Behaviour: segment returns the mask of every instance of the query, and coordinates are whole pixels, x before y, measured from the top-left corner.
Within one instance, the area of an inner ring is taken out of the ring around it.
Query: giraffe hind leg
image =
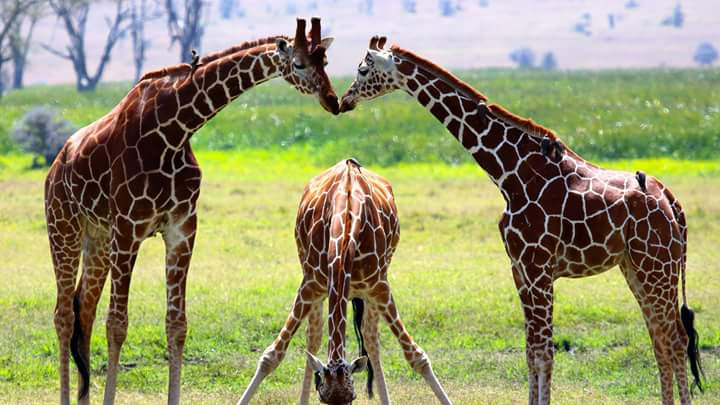
[[[373,368],[375,376],[377,391],[382,405],[389,405],[390,401],[380,357],[380,347],[378,329],[378,312],[371,303],[366,308],[366,313],[363,317],[362,322],[362,331],[364,339],[364,343],[366,348],[370,363]]]
[[[81,251],[82,228],[79,218],[74,212],[70,203],[66,202],[59,202],[59,197],[54,198],[50,193],[47,206],[46,214],[51,255],[56,280],[57,296],[54,314],[54,324],[58,338],[59,348],[60,405],[69,405],[70,379],[69,365],[70,357],[70,345],[75,325],[75,312],[73,306],[77,273]],[[66,218],[69,213],[70,217]]]
[[[84,237],[82,258],[83,266],[80,283],[74,297],[75,326],[71,343],[71,351],[77,365],[81,383],[78,390],[78,405],[86,405],[90,403],[89,394],[90,372],[90,344],[93,326],[96,316],[96,309],[110,268],[109,255],[109,244],[107,235],[104,235],[96,229],[87,229]]]
[[[639,273],[647,273],[647,270],[633,264],[627,259],[620,266],[629,286],[640,306],[649,332],[660,375],[661,393],[663,405],[674,405],[673,390],[673,375],[677,377],[681,403],[685,405],[689,405],[690,401],[687,383],[686,362],[687,336],[684,332],[678,310],[677,287],[671,283],[669,274],[660,269],[651,269],[665,274],[653,284],[644,277],[639,277]],[[658,283],[663,291],[670,291],[670,293],[661,295],[648,294],[647,291],[658,291]],[[669,262],[666,266],[672,266]]]

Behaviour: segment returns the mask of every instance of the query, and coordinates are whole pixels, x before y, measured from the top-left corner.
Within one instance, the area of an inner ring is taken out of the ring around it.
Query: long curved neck
[[[280,71],[279,66],[280,59],[275,50],[274,44],[265,44],[219,57],[206,57],[199,66],[193,68],[189,65],[179,65],[146,74],[128,96],[128,107],[135,106],[142,136],[155,132],[163,137],[168,147],[178,149],[184,146],[195,132],[227,105],[246,91],[255,86],[279,75]]]
[[[510,193],[517,192],[518,185],[505,181],[519,170],[523,163],[535,155],[545,161],[546,157],[541,154],[541,143],[544,136],[554,141],[554,134],[530,121],[514,116],[498,106],[487,103],[487,98],[470,87],[445,70],[419,58],[401,51],[393,54],[400,59],[398,70],[404,78],[401,82],[402,89],[411,95],[445,126],[488,174],[494,183],[499,187],[508,201]]]

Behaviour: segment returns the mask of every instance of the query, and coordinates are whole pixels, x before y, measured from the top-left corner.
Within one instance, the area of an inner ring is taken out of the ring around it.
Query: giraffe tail
[[[86,338],[82,330],[80,319],[80,305],[79,292],[76,291],[73,301],[73,310],[75,317],[73,332],[70,342],[70,346],[71,354],[82,380],[80,389],[79,390],[78,399],[83,399],[88,395],[89,391],[90,370],[88,362],[81,352],[80,348]]]
[[[686,265],[687,239],[686,234],[687,226],[684,212],[680,204],[668,189],[665,192],[675,215],[677,221],[681,228],[683,242],[683,248],[681,266],[681,284],[682,292],[681,321],[688,337],[688,345],[687,350],[691,373],[693,374],[694,381],[692,386],[697,386],[700,392],[704,392],[702,385],[701,375],[704,379],[704,373],[701,362],[699,347],[699,336],[694,325],[695,313],[689,307],[687,303],[686,286]]]
[[[352,301],[354,325],[354,328],[360,349],[360,356],[368,356],[364,343],[364,339],[361,328],[364,314],[364,301],[360,298],[353,298]],[[371,363],[368,359],[367,366],[368,375],[367,380],[367,390],[368,396],[371,400],[373,397],[373,390],[372,386],[374,378],[374,371]]]
[[[347,197],[343,224],[345,225],[341,242],[340,265],[343,276],[343,279],[347,280],[347,284],[343,284],[347,289],[349,294],[350,281],[352,273],[353,265],[362,226],[361,219],[363,213],[364,197],[357,198],[353,198],[354,183],[364,181],[359,164],[355,159],[346,159],[347,177],[347,181],[346,185]],[[358,297],[351,300],[353,309],[354,329],[359,342],[361,356],[368,356],[364,343],[364,339],[361,329],[364,312],[364,301]],[[369,397],[373,398],[372,383],[373,383],[374,371],[368,360],[367,365],[368,378],[367,381],[367,392]]]
[[[704,378],[704,372],[701,364],[699,348],[699,337],[694,327],[694,322],[695,314],[687,305],[683,304],[681,308],[681,319],[685,330],[688,336],[688,347],[687,351],[690,364],[690,368],[694,378],[693,386],[697,386],[700,392],[704,392],[701,381],[701,374]]]

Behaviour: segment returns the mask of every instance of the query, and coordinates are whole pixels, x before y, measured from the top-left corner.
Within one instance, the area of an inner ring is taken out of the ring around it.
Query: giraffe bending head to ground
[[[169,364],[169,404],[179,404],[182,355],[186,335],[185,286],[196,230],[196,204],[200,188],[201,173],[189,142],[191,136],[226,105],[247,90],[274,77],[282,76],[302,93],[317,95],[323,107],[334,114],[338,112],[337,98],[324,71],[325,51],[332,39],[320,39],[320,19],[313,19],[309,44],[305,31],[305,20],[298,20],[295,39],[279,36],[246,43],[206,57],[189,65],[179,65],[146,74],[111,113],[75,133],[67,142],[50,168],[45,185],[46,220],[57,287],[57,299],[54,321],[59,341],[60,378],[60,404],[69,405],[69,357],[71,352],[80,374],[79,405],[89,404],[90,342],[96,307],[108,274],[111,279],[110,306],[107,319],[108,365],[104,404],[114,403],[120,351],[127,334],[128,319],[127,306],[132,269],[142,241],[156,233],[162,234],[166,247],[167,307],[166,324]],[[77,276],[81,255],[83,267],[79,282]]]
[[[445,126],[468,151],[498,187],[507,204],[499,225],[500,233],[511,261],[512,273],[520,298],[526,321],[526,353],[529,370],[529,404],[549,404],[554,350],[552,337],[553,281],[560,277],[578,278],[598,274],[618,265],[641,308],[652,342],[659,370],[663,404],[673,404],[673,375],[677,381],[682,405],[690,403],[686,367],[688,358],[696,384],[700,386],[700,368],[697,336],[693,324],[694,315],[687,305],[685,290],[686,243],[687,227],[682,207],[667,187],[653,177],[607,170],[594,166],[564,146],[552,131],[510,113],[498,105],[488,103],[487,98],[445,70],[411,52],[395,46],[385,50],[385,38],[373,37],[365,58],[359,64],[357,78],[342,98],[341,111],[350,111],[359,101],[372,99],[398,89],[412,96]],[[683,306],[678,308],[678,280],[682,280]]]
[[[352,374],[368,367],[368,393],[372,396],[372,380],[374,372],[378,374],[377,385],[382,405],[390,403],[380,361],[378,329],[379,317],[385,319],[398,340],[411,367],[422,375],[441,402],[446,405],[451,404],[433,371],[428,357],[408,333],[400,319],[387,278],[387,271],[399,239],[399,227],[395,202],[391,186],[385,179],[362,167],[355,160],[349,159],[341,162],[312,180],[306,188],[298,210],[295,232],[298,253],[303,269],[303,278],[292,309],[278,337],[265,351],[259,360],[255,374],[238,405],[247,405],[263,379],[277,367],[284,357],[291,339],[304,319],[308,317],[307,340],[307,365],[301,393],[300,405],[307,405],[313,376],[321,402],[333,405],[351,404],[355,397]],[[345,337],[347,318],[347,304],[351,299],[355,313],[354,320],[363,356],[350,363],[346,361]],[[328,296],[329,324],[328,361],[327,365],[313,355],[320,349],[323,320],[322,313],[323,301]]]

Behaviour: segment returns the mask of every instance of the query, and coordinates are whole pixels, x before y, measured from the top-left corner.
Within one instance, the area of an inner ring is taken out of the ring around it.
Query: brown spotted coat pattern
[[[323,68],[324,52],[319,20],[313,19],[311,44],[307,43],[304,20],[299,20],[295,42],[285,37],[274,37],[248,43],[202,59],[199,67],[180,65],[147,74],[111,112],[74,134],[67,142],[50,168],[45,185],[45,199],[47,226],[57,286],[57,299],[54,321],[59,341],[61,405],[69,405],[69,359],[71,346],[80,372],[79,404],[89,405],[87,366],[90,362],[90,342],[97,304],[107,277],[111,279],[110,305],[107,318],[108,364],[104,403],[108,405],[114,402],[120,351],[127,334],[129,289],[132,271],[142,241],[156,233],[162,234],[166,247],[167,307],[166,324],[170,368],[168,404],[179,404],[182,355],[186,334],[185,293],[186,279],[196,233],[196,210],[201,181],[201,172],[189,142],[191,136],[226,105],[252,87],[280,75],[302,92],[316,94],[327,109],[337,113],[337,101]],[[78,284],[77,273],[82,256],[83,270]]]
[[[357,359],[350,364],[346,360],[346,344],[347,306],[350,299],[361,298],[367,305],[362,327],[369,359],[378,376],[377,382],[381,403],[390,404],[380,362],[377,326],[379,316],[386,320],[401,345],[406,359],[412,368],[422,374],[443,404],[451,404],[432,370],[428,356],[413,340],[400,319],[387,278],[388,267],[399,240],[399,227],[395,202],[391,185],[384,179],[350,159],[341,161],[330,169],[316,177],[307,185],[298,210],[295,235],[299,258],[303,269],[303,279],[293,306],[283,328],[274,342],[268,347],[260,358],[254,378],[238,404],[247,404],[262,380],[278,366],[284,357],[291,339],[304,319],[308,318],[308,360],[300,403],[307,405],[312,377],[317,372],[318,382],[316,386],[321,402],[336,405],[350,404],[355,398],[352,375],[366,359]],[[328,297],[328,362],[326,366],[313,355],[319,350],[323,323],[322,304]]]
[[[498,226],[511,264],[512,272],[526,320],[526,352],[529,371],[529,404],[549,404],[554,348],[552,339],[553,281],[560,277],[580,278],[598,274],[618,265],[642,310],[652,342],[659,370],[663,404],[673,404],[673,374],[676,378],[682,405],[690,403],[686,368],[688,339],[678,308],[678,282],[682,274],[683,302],[685,306],[684,277],[685,273],[687,229],[683,208],[667,187],[648,175],[643,188],[634,174],[603,169],[590,163],[563,146],[552,131],[509,113],[445,70],[410,52],[395,46],[384,50],[385,39],[373,37],[366,55],[359,67],[357,79],[342,98],[341,111],[350,111],[359,101],[372,99],[398,89],[411,95],[446,127],[474,158],[500,190],[507,204]]]

